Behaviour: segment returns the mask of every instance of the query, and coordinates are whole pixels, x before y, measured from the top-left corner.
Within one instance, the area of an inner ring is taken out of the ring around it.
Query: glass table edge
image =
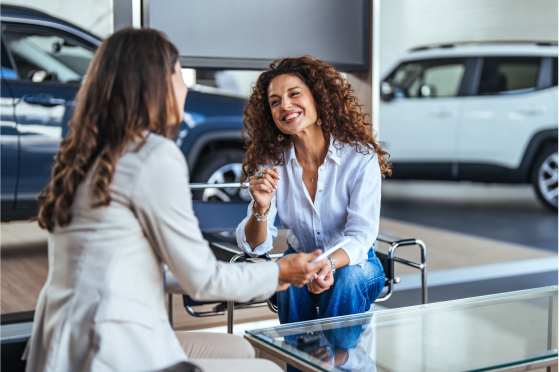
[[[321,371],[329,371],[316,365],[287,349],[282,348],[266,339],[270,338],[255,332],[276,331],[294,329],[304,327],[307,325],[321,325],[343,321],[357,320],[364,319],[375,316],[377,319],[382,316],[399,315],[410,313],[420,314],[428,311],[427,307],[432,306],[432,309],[444,310],[452,305],[463,305],[463,308],[471,308],[486,305],[491,302],[500,303],[504,303],[512,301],[519,301],[537,298],[558,296],[558,285],[532,289],[467,298],[423,305],[418,305],[401,308],[381,310],[374,312],[369,312],[358,314],[347,315],[338,317],[307,321],[259,329],[245,330],[245,335],[257,340],[274,349],[295,359],[304,364]],[[471,370],[473,372],[489,371],[509,366],[511,367],[527,363],[541,361],[547,359],[552,360],[558,358],[557,353],[557,349],[554,349],[555,355],[544,355],[540,358],[533,358],[526,360],[511,362],[504,365]]]
[[[430,304],[409,306],[400,308],[372,311],[359,314],[353,314],[335,317],[299,322],[266,328],[245,330],[245,333],[258,336],[256,332],[260,331],[262,332],[272,330],[285,330],[303,327],[307,325],[321,325],[345,321],[365,319],[374,316],[378,321],[385,317],[396,315],[404,315],[409,313],[413,313],[419,315],[432,312],[434,313],[452,307],[460,306],[455,310],[465,309],[488,305],[492,303],[498,304],[515,301],[520,301],[543,297],[558,296],[558,285],[544,287],[482,296],[439,302]]]
[[[547,355],[543,354],[537,357],[533,357],[523,360],[514,362],[508,362],[502,363],[498,365],[487,367],[479,367],[471,369],[464,370],[463,372],[479,372],[500,371],[504,369],[511,368],[516,368],[523,365],[527,365],[535,363],[558,361],[557,349],[548,350],[556,353],[552,355]]]
[[[287,355],[293,359],[297,360],[300,363],[310,367],[312,369],[317,370],[323,372],[332,372],[332,370],[323,368],[316,364],[315,364],[308,360],[294,353],[287,349],[281,348],[276,345],[272,343],[268,342],[260,337],[256,336],[245,331],[246,332],[245,337],[248,338],[253,339],[275,350],[279,353]],[[288,364],[288,361],[283,360]]]
[[[522,360],[502,362],[493,366],[483,366],[465,369],[460,372],[482,372],[499,371],[510,368],[515,368],[527,364],[546,362],[550,362],[557,361],[559,356],[558,353],[558,349],[548,350],[555,354],[546,354],[542,353],[540,356],[532,357]],[[288,349],[281,348],[263,339],[248,332],[247,331],[245,337],[255,340],[267,346],[276,350],[276,352],[285,354],[303,364],[309,366],[309,368],[323,372],[330,372],[333,370],[324,368],[292,352]]]

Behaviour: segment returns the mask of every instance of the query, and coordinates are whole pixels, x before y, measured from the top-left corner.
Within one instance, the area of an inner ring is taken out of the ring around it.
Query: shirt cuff
[[[261,244],[253,249],[249,245],[246,240],[246,233],[245,231],[246,225],[250,216],[247,216],[241,223],[237,228],[236,234],[238,247],[251,256],[256,257],[264,254],[268,252],[273,249],[273,241],[277,235],[277,228],[268,224],[268,220],[259,223],[267,223],[267,235],[265,241]]]
[[[280,282],[279,279],[279,275],[281,271],[281,268],[278,262],[276,261],[274,261],[276,264],[278,268],[278,284],[282,284],[284,282]]]
[[[362,265],[368,258],[368,251],[371,247],[365,247],[354,238],[350,236],[351,240],[340,249],[345,251],[348,256],[349,260],[348,266],[353,265]],[[336,245],[339,241],[335,243]],[[343,237],[341,240],[346,237]]]

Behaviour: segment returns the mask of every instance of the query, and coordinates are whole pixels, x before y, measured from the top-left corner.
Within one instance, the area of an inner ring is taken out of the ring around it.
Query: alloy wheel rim
[[[538,183],[540,192],[547,202],[556,207],[558,206],[558,152],[555,152],[547,157],[543,162],[540,167],[538,173]]]
[[[204,189],[202,200],[207,201],[216,199],[220,201],[242,200],[247,201],[251,200],[249,189],[235,188],[213,189],[207,188],[209,189]],[[223,166],[216,170],[210,177],[206,183],[213,183],[217,184],[224,183],[240,183],[242,172],[242,163],[231,163]]]

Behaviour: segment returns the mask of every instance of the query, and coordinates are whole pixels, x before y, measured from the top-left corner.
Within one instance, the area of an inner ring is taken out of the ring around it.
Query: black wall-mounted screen
[[[163,31],[179,49],[182,67],[226,69],[263,69],[276,58],[306,54],[324,60],[340,70],[347,71],[365,71],[369,69],[370,39],[371,35],[370,20],[371,7],[370,0],[284,0],[278,1],[258,0],[144,0],[143,17],[144,25]]]

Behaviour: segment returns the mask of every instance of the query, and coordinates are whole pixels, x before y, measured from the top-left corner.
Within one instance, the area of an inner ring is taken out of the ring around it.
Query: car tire
[[[545,206],[553,211],[557,212],[558,208],[558,148],[556,144],[546,146],[540,153],[536,159],[532,173],[531,179],[536,193],[539,198]]]
[[[244,151],[237,149],[226,149],[204,156],[196,167],[196,172],[192,178],[192,182],[197,183],[240,183],[242,161],[246,158]],[[214,189],[197,190],[193,191],[193,200],[216,201],[240,201],[238,200],[250,201],[251,199],[248,189],[232,188]]]

